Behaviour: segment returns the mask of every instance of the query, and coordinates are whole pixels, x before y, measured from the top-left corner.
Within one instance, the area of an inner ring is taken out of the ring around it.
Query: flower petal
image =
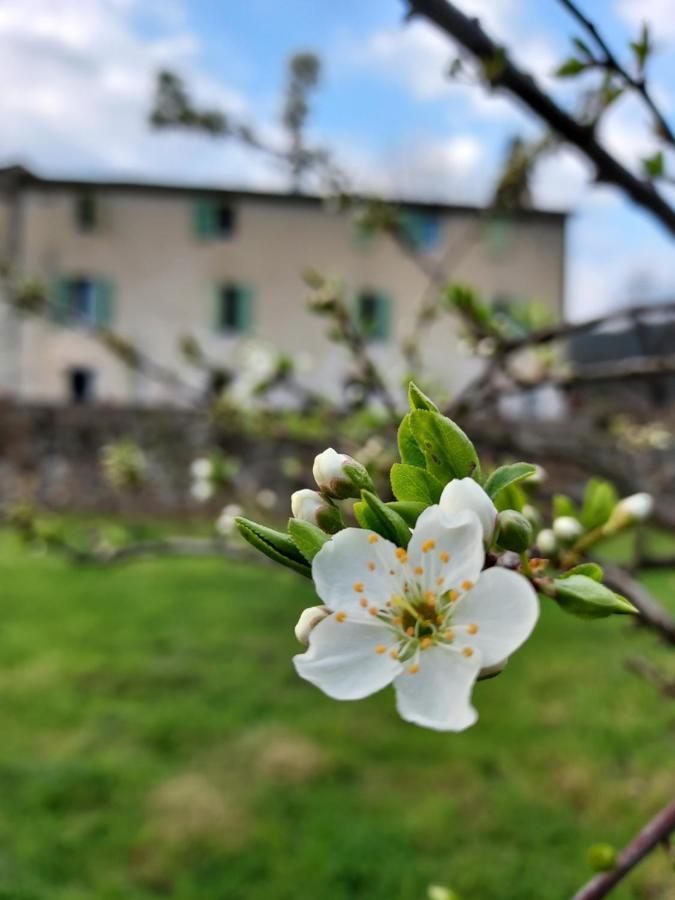
[[[453,516],[448,515],[438,506],[432,506],[424,510],[418,519],[408,549],[409,569],[422,589],[441,594],[453,588],[459,590],[464,582],[476,582],[480,573],[485,555],[480,524],[476,514],[469,510]]]
[[[402,718],[413,723],[439,731],[461,731],[474,724],[478,716],[470,701],[471,692],[482,665],[480,653],[476,652],[469,658],[447,647],[436,646],[420,653],[419,670],[415,675],[406,670],[394,680],[397,697],[397,708]]]
[[[475,635],[463,641],[480,651],[484,668],[501,662],[517,649],[531,634],[539,615],[539,606],[535,590],[525,577],[515,572],[495,566],[482,572],[476,586],[460,599],[452,617],[452,626],[476,624],[478,629]]]
[[[468,477],[461,479],[456,479],[448,483],[444,489],[440,498],[439,504],[442,510],[449,514],[453,514],[466,510],[472,510],[478,517],[481,523],[484,538],[486,542],[490,541],[494,532],[497,518],[497,509],[490,498],[480,485],[472,478]]]
[[[360,699],[378,691],[390,683],[402,669],[401,663],[391,657],[388,650],[394,647],[393,634],[386,626],[378,622],[339,621],[334,614],[317,624],[310,634],[308,651],[293,657],[295,667],[299,675],[318,687],[330,697],[340,700],[353,700]]]
[[[368,614],[361,601],[366,598],[368,605],[382,609],[393,593],[400,593],[402,589],[401,565],[396,556],[396,547],[390,542],[368,530],[356,528],[348,528],[341,531],[325,544],[314,558],[312,565],[312,575],[317,593],[324,603],[334,612],[343,611],[353,614],[357,613],[362,617]]]

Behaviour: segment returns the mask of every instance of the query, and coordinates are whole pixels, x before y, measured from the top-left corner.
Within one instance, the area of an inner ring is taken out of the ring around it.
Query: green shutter
[[[237,320],[237,330],[241,333],[249,333],[252,327],[253,309],[253,297],[254,293],[253,288],[249,285],[239,284],[238,289]]]
[[[215,222],[216,216],[213,201],[208,198],[201,197],[194,200],[193,213],[193,223],[195,234],[198,239],[203,241],[212,238],[215,232]]]
[[[214,287],[212,297],[212,328],[217,333],[221,333],[224,329],[222,319],[222,302],[223,284],[216,284]]]
[[[95,282],[95,304],[94,323],[96,328],[109,328],[114,318],[114,285],[112,281],[107,279],[97,279]]]
[[[66,278],[58,278],[54,284],[52,293],[51,318],[56,322],[60,324],[66,324],[70,317],[70,281]]]
[[[385,340],[389,338],[391,329],[391,308],[392,304],[391,297],[384,293],[377,293],[376,316],[375,324],[373,330],[373,338],[380,340]]]

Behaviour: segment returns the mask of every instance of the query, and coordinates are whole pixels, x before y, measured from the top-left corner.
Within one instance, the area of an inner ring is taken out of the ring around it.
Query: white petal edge
[[[491,667],[506,659],[530,636],[539,616],[539,603],[535,590],[524,576],[500,567],[495,567],[483,571],[474,588],[462,597],[452,615],[452,625],[463,625],[474,624],[478,626],[477,634],[465,639],[465,643],[481,651],[483,667]]]
[[[408,548],[409,570],[422,569],[422,574],[414,577],[424,590],[431,590],[439,594],[453,588],[460,590],[462,583],[468,581],[475,583],[483,565],[485,554],[480,523],[475,513],[470,509],[456,515],[448,515],[436,504],[424,510],[417,520]],[[423,548],[432,542],[434,547],[425,552]],[[442,553],[448,554],[449,562],[443,562]]]
[[[474,479],[467,477],[462,479],[456,479],[448,483],[442,492],[439,502],[440,507],[448,514],[455,514],[467,510],[472,510],[479,518],[483,531],[483,537],[486,542],[490,541],[494,532],[497,518],[497,510],[491,499],[483,489]]]
[[[398,712],[403,719],[412,723],[438,731],[462,731],[474,724],[479,716],[470,701],[473,687],[482,666],[480,653],[476,652],[469,658],[452,649],[436,646],[420,653],[419,670],[415,675],[406,670],[395,679],[394,684],[396,692]]]
[[[320,622],[312,631],[309,638],[309,650],[293,657],[293,662],[299,675],[319,688],[330,697],[339,700],[357,700],[373,694],[388,685],[402,671],[402,664],[390,656],[388,650],[394,647],[392,632],[384,625],[378,622],[338,621],[334,614]],[[379,654],[376,648],[381,645],[387,649]]]

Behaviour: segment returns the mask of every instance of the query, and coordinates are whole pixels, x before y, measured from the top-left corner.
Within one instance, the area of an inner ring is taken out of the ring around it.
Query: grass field
[[[6,538],[0,546],[0,894],[1,900],[143,900],[166,897],[188,900],[424,900],[428,883],[447,884],[465,900],[562,900],[588,877],[585,849],[599,839],[621,845],[675,790],[675,714],[656,689],[624,670],[625,657],[642,653],[663,664],[666,652],[651,638],[616,620],[584,624],[547,607],[535,635],[499,678],[479,685],[474,699],[482,717],[475,727],[462,735],[438,735],[399,721],[390,691],[356,704],[336,704],[296,677],[289,661],[296,648],[291,630],[300,609],[312,602],[311,585],[291,573],[212,561],[151,561],[109,571],[73,567],[58,558],[34,556]],[[675,899],[675,876],[664,854],[654,854],[613,896],[662,900]],[[662,598],[675,597],[675,574],[649,575],[649,583]]]

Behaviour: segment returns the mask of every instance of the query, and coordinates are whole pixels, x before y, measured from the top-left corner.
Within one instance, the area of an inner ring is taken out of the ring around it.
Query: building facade
[[[47,319],[15,315],[4,303],[0,309],[0,393],[22,400],[59,403],[73,401],[146,404],[172,403],[178,399],[171,386],[149,379],[121,364],[93,335],[97,328],[110,328],[160,365],[174,370],[198,389],[205,375],[186,362],[178,346],[182,336],[193,336],[209,359],[226,370],[238,367],[242,347],[258,340],[303,360],[307,384],[338,395],[347,365],[346,351],[325,338],[326,321],[308,312],[302,274],[308,267],[345,280],[358,321],[366,327],[371,353],[394,385],[404,376],[401,348],[429,282],[418,268],[386,235],[363,240],[349,215],[334,210],[319,197],[159,185],[43,179],[19,167],[0,171],[0,256],[21,277],[42,282],[49,297],[51,314]],[[401,211],[414,229],[418,251],[445,268],[449,278],[471,284],[487,299],[537,298],[560,316],[563,305],[565,216],[559,213],[526,210],[511,218],[489,219],[477,208],[406,202]],[[441,318],[424,340],[423,357],[427,371],[452,390],[472,376],[472,362],[463,354],[450,316]]]

